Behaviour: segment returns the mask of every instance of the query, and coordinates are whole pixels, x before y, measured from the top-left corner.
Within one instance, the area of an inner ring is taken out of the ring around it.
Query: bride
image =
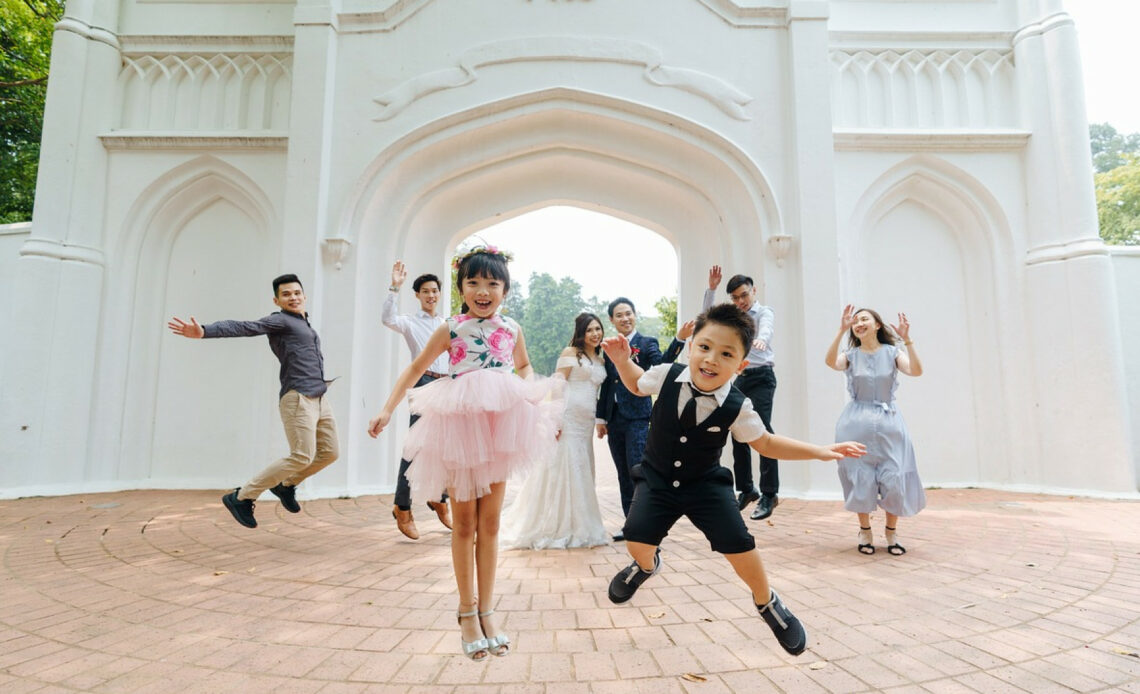
[[[595,475],[593,441],[597,392],[606,375],[600,350],[603,328],[600,319],[592,313],[581,313],[575,320],[574,333],[569,346],[561,354],[556,364],[556,370],[566,378],[563,419],[557,448],[550,459],[537,462],[511,506],[504,511],[500,538],[504,548],[559,549],[609,544],[610,538],[603,525],[595,491]]]

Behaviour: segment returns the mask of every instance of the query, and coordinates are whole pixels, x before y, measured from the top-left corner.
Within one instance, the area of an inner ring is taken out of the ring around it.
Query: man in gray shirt
[[[282,310],[255,321],[221,321],[200,326],[192,315],[189,324],[174,316],[167,326],[176,334],[195,339],[267,335],[270,347],[280,363],[280,380],[279,409],[291,454],[276,461],[242,486],[223,496],[223,503],[239,523],[255,529],[254,501],[267,489],[278,497],[286,510],[295,513],[301,511],[295,495],[296,486],[337,459],[339,452],[336,424],[327,398],[319,336],[309,323],[305,306],[306,298],[300,280],[292,273],[273,279],[274,303]]]

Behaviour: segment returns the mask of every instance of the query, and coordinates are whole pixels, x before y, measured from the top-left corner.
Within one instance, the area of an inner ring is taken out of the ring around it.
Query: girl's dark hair
[[[893,334],[877,312],[868,308],[860,308],[852,316],[858,315],[858,313],[863,312],[870,314],[879,327],[876,332],[876,337],[881,344],[894,345],[898,342]],[[852,327],[848,334],[848,343],[849,347],[857,347],[861,346],[861,340],[856,337]]]
[[[693,333],[694,337],[708,324],[718,324],[734,330],[740,338],[743,350],[743,356],[747,356],[751,349],[756,330],[754,320],[745,312],[740,310],[733,303],[723,303],[711,307],[705,312],[699,315],[696,320]]]
[[[462,296],[463,284],[467,278],[478,277],[498,280],[504,283],[504,295],[510,290],[510,276],[507,259],[503,254],[481,251],[477,251],[461,259],[456,274],[456,286]],[[466,313],[469,308],[466,303],[462,303],[461,313]]]
[[[602,323],[596,314],[588,312],[582,312],[575,319],[573,336],[570,341],[569,346],[574,347],[581,364],[580,358],[587,355],[587,349],[585,343],[585,335],[590,326],[591,322],[597,321],[601,328]],[[594,350],[595,355],[601,353],[600,345]]]

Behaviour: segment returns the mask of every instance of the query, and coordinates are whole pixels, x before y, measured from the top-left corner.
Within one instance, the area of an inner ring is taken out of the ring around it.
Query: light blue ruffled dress
[[[836,426],[836,441],[856,440],[867,446],[867,454],[861,458],[845,458],[838,463],[838,475],[843,488],[846,510],[858,513],[871,513],[878,507],[891,514],[899,516],[913,516],[926,506],[925,492],[917,471],[914,449],[904,420],[896,408],[894,395],[898,382],[896,358],[900,348],[892,345],[882,345],[878,350],[868,353],[855,346],[846,352],[848,366],[845,373],[851,400],[841,413]]]

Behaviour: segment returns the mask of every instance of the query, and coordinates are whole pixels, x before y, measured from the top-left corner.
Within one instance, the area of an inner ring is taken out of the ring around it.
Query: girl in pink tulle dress
[[[369,434],[375,437],[386,427],[396,406],[408,392],[411,410],[421,418],[409,432],[403,458],[414,461],[406,473],[416,496],[433,497],[446,488],[451,502],[453,521],[452,554],[459,595],[458,615],[464,656],[477,660],[509,653],[511,640],[495,626],[490,608],[493,603],[500,515],[507,477],[523,471],[533,460],[542,460],[555,445],[560,407],[547,398],[558,379],[535,379],[519,324],[497,312],[509,288],[508,255],[493,247],[479,246],[457,259],[457,285],[464,301],[462,313],[448,319],[431,337],[422,352],[401,375],[381,412],[369,424]],[[443,351],[450,354],[450,376],[409,391],[426,369]]]

